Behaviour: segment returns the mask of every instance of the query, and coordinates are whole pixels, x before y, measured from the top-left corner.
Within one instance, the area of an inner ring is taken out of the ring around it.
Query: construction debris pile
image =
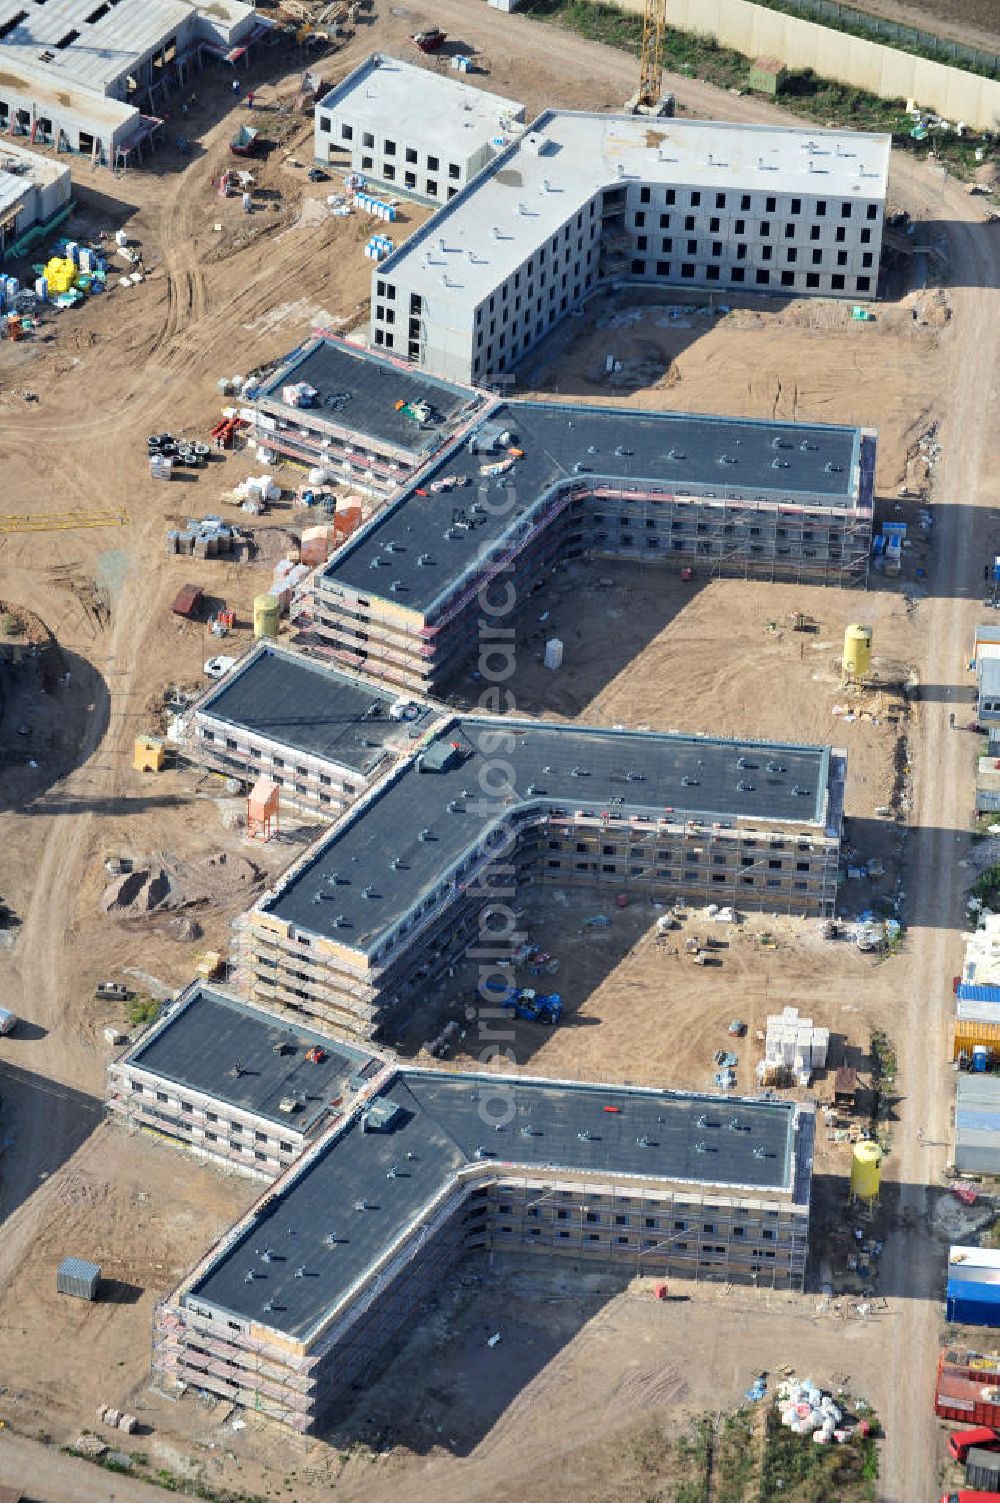
[[[778,1409],[782,1425],[798,1434],[811,1434],[816,1443],[844,1442],[849,1439],[850,1431],[843,1427],[843,1412],[830,1395],[823,1393],[809,1378],[801,1382],[784,1381],[778,1388]]]
[[[117,919],[140,918],[150,914],[181,908],[188,905],[239,894],[241,902],[255,890],[261,878],[261,872],[254,862],[220,852],[189,863],[163,858],[138,866],[118,876],[105,888],[100,905],[103,912]]]

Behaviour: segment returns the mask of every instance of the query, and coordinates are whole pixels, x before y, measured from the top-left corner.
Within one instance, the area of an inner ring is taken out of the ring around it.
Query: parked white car
[[[0,1035],[10,1034],[14,1029],[19,1021],[17,1015],[13,1012],[4,1008],[0,1008]]]
[[[218,655],[207,660],[204,664],[204,672],[209,678],[219,680],[234,667],[237,659],[227,655]]]

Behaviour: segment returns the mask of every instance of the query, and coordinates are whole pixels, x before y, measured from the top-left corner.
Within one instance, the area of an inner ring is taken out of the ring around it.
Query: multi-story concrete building
[[[635,890],[659,902],[688,901],[824,916],[834,913],[847,755],[829,748],[609,730],[570,724],[465,716],[443,723],[348,810],[329,833],[286,872],[241,921],[236,954],[240,987],[261,1004],[317,1021],[344,1036],[366,1040],[420,1006],[427,987],[489,929],[498,903],[521,885],[544,882]]]
[[[206,54],[233,63],[273,28],[271,22],[258,17],[253,5],[231,0],[198,6],[185,0],[67,0],[45,7],[33,0],[0,0],[0,131],[115,167],[135,159],[163,121],[156,115]]]
[[[511,591],[522,602],[558,559],[616,557],[695,569],[697,576],[731,576],[864,587],[871,542],[876,439],[872,431],[845,427],[645,412],[552,403],[511,402],[496,405],[440,452],[414,483],[361,528],[312,581],[306,607],[313,640],[327,645],[341,663],[414,692],[431,692],[443,685],[478,643],[481,591]]]
[[[413,370],[400,360],[374,354],[326,334],[319,334],[294,352],[252,390],[255,438],[262,451],[325,470],[339,482],[380,498],[391,496],[421,471],[439,450],[474,419],[486,402],[483,394]],[[286,392],[303,383],[316,393],[309,405],[294,405],[285,399]]]
[[[465,1255],[496,1249],[539,1255],[557,1253],[619,1267],[625,1275],[685,1276],[782,1289],[802,1289],[807,1257],[815,1111],[808,1105],[491,1075],[443,1074],[401,1068],[337,1122],[210,1252],[157,1309],[152,1370],[161,1385],[204,1389],[299,1431],[308,1432],[368,1377],[387,1341],[436,1289],[446,1271]]]
[[[163,1009],[157,1022],[137,1042],[108,1066],[107,1099],[109,1115],[129,1130],[149,1132],[250,1177],[276,1178],[336,1119],[348,1113],[354,1100],[369,1091],[389,1066],[379,1056],[252,1008],[217,990],[195,983]]]
[[[524,120],[524,105],[396,58],[375,53],[328,93],[315,107],[315,159],[326,164],[344,160],[369,183],[411,196],[444,203],[451,199],[514,138]]]
[[[446,708],[385,692],[385,686],[337,671],[326,663],[263,641],[232,669],[222,682],[211,686],[182,716],[177,738],[181,751],[193,761],[250,784],[263,776],[278,784],[282,803],[332,818],[374,783],[400,755],[409,755]]]
[[[451,380],[484,385],[511,372],[549,331],[602,284],[628,282],[723,292],[867,298],[876,294],[891,137],[883,134],[596,114],[549,110],[500,153],[455,197],[372,272],[371,343]]]

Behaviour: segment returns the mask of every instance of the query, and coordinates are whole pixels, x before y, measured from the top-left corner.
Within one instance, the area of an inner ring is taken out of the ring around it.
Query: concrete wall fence
[[[789,69],[812,69],[821,76],[874,93],[880,97],[910,99],[952,121],[964,121],[973,128],[986,131],[1000,130],[1000,81],[971,73],[783,13],[769,10],[745,0],[670,0],[669,26],[685,32],[714,37],[719,44],[738,51],[748,57],[775,56]],[[642,14],[644,0],[617,0],[623,10]]]

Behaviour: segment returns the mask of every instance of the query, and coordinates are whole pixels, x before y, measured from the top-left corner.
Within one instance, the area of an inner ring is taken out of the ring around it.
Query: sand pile
[[[197,903],[227,900],[236,894],[243,898],[260,883],[262,873],[255,863],[241,856],[231,856],[224,852],[217,852],[190,862],[180,862],[161,857],[136,864],[132,871],[115,878],[104,890],[100,906],[104,913],[117,918],[136,918]],[[189,938],[188,934],[179,928],[177,938]]]

